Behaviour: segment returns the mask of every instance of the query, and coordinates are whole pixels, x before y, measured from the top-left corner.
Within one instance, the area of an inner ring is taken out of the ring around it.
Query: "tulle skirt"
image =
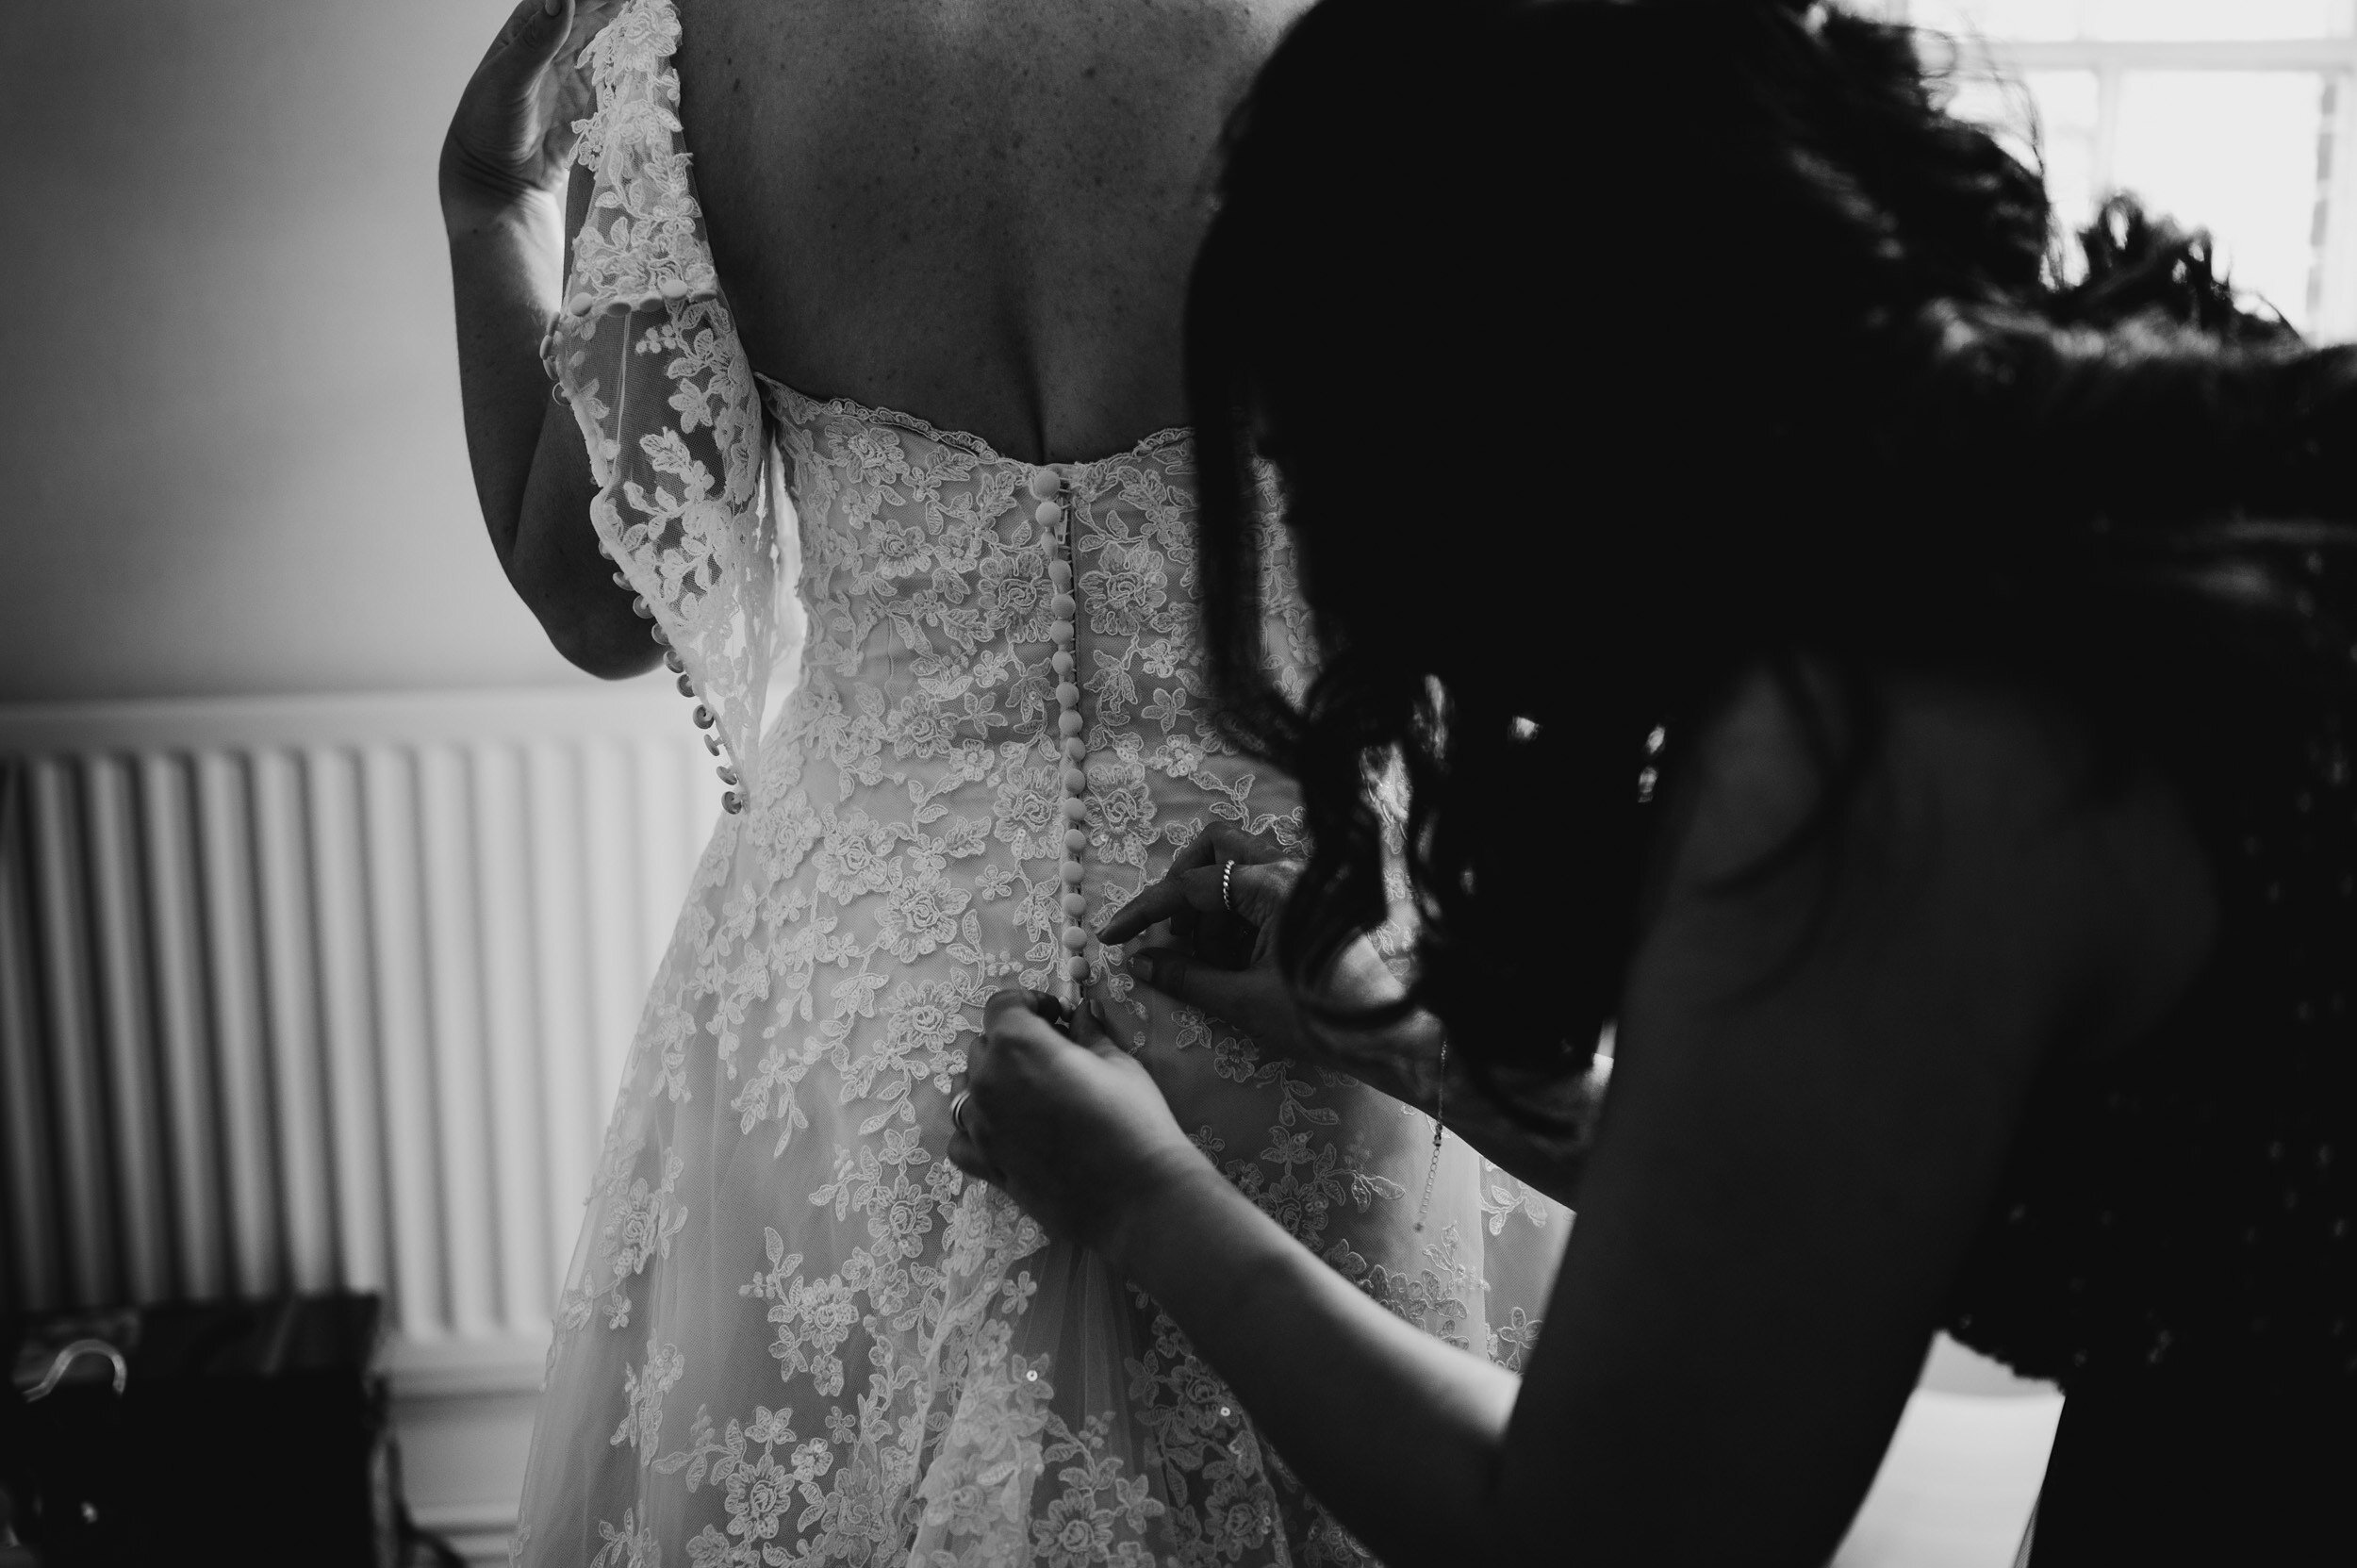
[[[1006,984],[1047,984],[1061,889],[1030,881],[1061,822],[1004,796],[1009,776],[927,784],[938,833],[888,828],[880,795],[910,792],[842,776],[826,759],[823,716],[809,716],[770,758],[754,809],[721,823],[700,868],[631,1053],[558,1315],[515,1552],[520,1563],[601,1568],[661,1564],[1319,1564],[1369,1560],[1294,1480],[1237,1402],[1157,1307],[1092,1255],[1049,1239],[1004,1196],[948,1164],[948,1098],[989,994]],[[1168,1004],[1101,964],[1092,984],[1209,1157],[1294,1236],[1392,1311],[1443,1338],[1515,1366],[1531,1341],[1571,1217],[1449,1140],[1421,1233],[1414,1222],[1430,1152],[1430,1120],[1349,1080],[1269,1058],[1221,1020]],[[1160,781],[1141,832],[1099,845],[1090,902],[1108,911],[1162,869],[1211,806]]]

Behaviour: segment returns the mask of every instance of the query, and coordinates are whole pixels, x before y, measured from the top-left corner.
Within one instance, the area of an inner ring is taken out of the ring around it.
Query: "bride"
[[[1017,984],[1096,1008],[1152,1072],[1200,1148],[1262,1210],[1375,1299],[1437,1336],[1517,1365],[1569,1216],[1352,1078],[1268,1057],[1235,1028],[1139,987],[1096,933],[1207,833],[1258,859],[1298,844],[1296,792],[1235,752],[1207,715],[1178,334],[1185,272],[1206,218],[1203,173],[1224,115],[1294,10],[1294,0],[1113,5],[1007,0],[984,15],[948,0],[524,1],[468,86],[442,155],[468,431],[480,497],[501,563],[563,652],[609,677],[668,663],[716,760],[717,821],[630,1053],[560,1306],[516,1546],[528,1564],[1364,1562],[1153,1302],[948,1162],[953,1088],[992,992]],[[1261,519],[1280,685],[1298,693],[1306,626],[1285,582],[1282,533]]]

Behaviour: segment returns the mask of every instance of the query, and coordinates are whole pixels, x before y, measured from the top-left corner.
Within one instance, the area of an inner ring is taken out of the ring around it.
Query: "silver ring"
[[[970,1097],[970,1091],[962,1089],[953,1096],[949,1105],[949,1114],[954,1128],[961,1133],[966,1133],[963,1121],[963,1116]]]
[[[1221,883],[1221,897],[1223,908],[1231,915],[1236,914],[1230,897],[1232,875],[1237,863],[1231,859],[1225,862],[1223,866]]]

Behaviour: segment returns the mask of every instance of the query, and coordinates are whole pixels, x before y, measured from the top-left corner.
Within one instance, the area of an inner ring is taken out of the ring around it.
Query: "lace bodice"
[[[780,732],[833,775],[839,794],[929,773],[928,792],[987,785],[990,817],[954,825],[953,835],[983,829],[1007,856],[1012,881],[985,873],[981,897],[1020,896],[1030,943],[1021,955],[1020,983],[1049,988],[1056,886],[1026,868],[1060,859],[1064,831],[1049,723],[1056,716],[1048,566],[1059,546],[1034,520],[1025,486],[1034,467],[1002,457],[978,437],[937,431],[917,419],[840,401],[822,403],[766,381],[767,402],[802,517],[799,600],[808,629],[799,685]],[[1176,430],[1155,434],[1115,458],[1057,466],[1068,482],[1087,786],[1082,798],[1093,907],[1108,915],[1135,892],[1152,849],[1183,840],[1205,817],[1293,842],[1298,812],[1288,788],[1262,786],[1258,769],[1241,764],[1209,720],[1196,629],[1189,442]],[[1267,529],[1268,569],[1281,581],[1288,571],[1282,530]],[[1278,629],[1298,671],[1300,625]]]

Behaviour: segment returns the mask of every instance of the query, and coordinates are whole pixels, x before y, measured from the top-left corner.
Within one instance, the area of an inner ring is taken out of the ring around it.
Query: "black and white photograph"
[[[2357,0],[0,0],[0,138],[11,150],[0,367],[0,1568],[211,1562],[314,1568],[2292,1568],[2357,1557]]]

